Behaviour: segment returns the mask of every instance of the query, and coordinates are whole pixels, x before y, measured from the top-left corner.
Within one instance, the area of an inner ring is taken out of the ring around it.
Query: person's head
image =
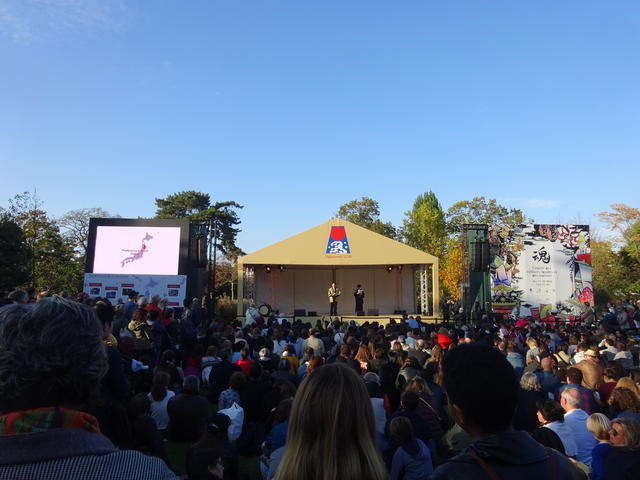
[[[520,382],[520,387],[524,390],[530,391],[534,391],[538,392],[541,391],[541,386],[538,377],[535,373],[527,372],[522,375]]]
[[[603,442],[609,442],[609,433],[612,427],[611,422],[604,414],[600,413],[595,413],[590,415],[588,419],[586,424],[587,428],[598,441]]]
[[[183,392],[191,394],[199,394],[199,389],[200,383],[198,377],[194,375],[189,375],[184,378],[183,383]]]
[[[640,449],[640,423],[629,418],[617,418],[611,421],[611,429],[609,433],[609,439],[611,444],[615,446],[624,447],[634,450]]]
[[[105,339],[112,333],[112,327],[114,315],[114,310],[112,306],[104,302],[99,301],[92,307],[97,316],[101,323],[103,335]]]
[[[287,398],[280,401],[275,411],[274,416],[273,424],[276,425],[283,422],[288,421],[290,416],[293,403],[293,398]]]
[[[581,384],[583,379],[583,375],[581,370],[575,367],[569,367],[567,370],[567,383],[570,384],[579,385]]]
[[[161,298],[160,295],[153,293],[150,298],[150,303],[156,304],[156,305],[160,302]]]
[[[27,292],[22,290],[15,290],[11,292],[10,292],[7,298],[13,303],[18,304],[27,304],[29,301],[29,296]]]
[[[413,429],[411,422],[407,417],[399,416],[392,419],[389,425],[389,431],[392,439],[399,445],[405,444],[411,440],[414,436]]]
[[[151,411],[151,402],[148,397],[145,393],[138,393],[130,400],[127,406],[127,410],[130,416],[134,418],[144,415],[149,415]]]
[[[226,440],[229,426],[231,422],[230,418],[226,415],[221,413],[216,413],[211,415],[208,419],[205,434],[206,435],[214,437],[221,437]]]
[[[637,384],[629,377],[623,377],[618,380],[618,381],[615,388],[622,387],[626,388],[633,392],[636,396],[636,397],[640,398],[640,389],[639,389]]]
[[[562,392],[561,396],[560,403],[563,409],[567,412],[580,408],[580,393],[577,388],[571,387],[566,387]]]
[[[407,385],[406,389],[418,393],[416,394],[424,393],[431,396],[431,392],[426,382],[423,378],[419,376],[415,376],[415,377],[411,379]]]
[[[620,378],[624,376],[624,369],[621,364],[615,361],[607,361],[605,365],[604,372],[604,377],[610,381],[615,381],[617,382]]]
[[[167,394],[168,388],[170,381],[170,375],[163,371],[159,371],[154,375],[153,379],[150,393],[154,401],[160,401],[164,399]]]
[[[376,480],[386,479],[388,476],[376,445],[376,433],[373,411],[364,383],[354,370],[339,363],[332,363],[320,367],[304,379],[294,400],[290,417],[287,439],[287,447],[275,478],[279,480],[297,480],[307,478],[322,480],[332,480],[338,478],[364,478]]]
[[[612,391],[608,401],[611,413],[612,412],[620,413],[618,412],[628,411],[636,413],[640,413],[640,400],[630,389],[623,387],[615,387]]]
[[[0,412],[56,406],[82,408],[96,399],[101,380],[108,368],[106,352],[102,339],[101,324],[92,310],[78,303],[55,295],[37,302],[30,308],[20,305],[8,305],[0,309]]]
[[[401,395],[401,406],[406,410],[410,411],[414,411],[418,408],[420,400],[419,395],[415,391],[409,390],[405,390]]]
[[[540,424],[542,425],[553,422],[564,422],[564,410],[558,402],[544,397],[536,402],[537,417]]]
[[[322,356],[317,355],[313,355],[309,360],[307,369],[307,373],[311,373],[316,369],[323,365],[324,364],[324,360]]]
[[[248,348],[244,347],[245,348],[241,348],[240,353],[240,358],[243,360],[248,360],[250,355],[250,353]]]
[[[143,295],[139,297],[138,296],[137,303],[136,301],[138,309],[144,309],[147,305],[148,302],[146,297]]]
[[[246,383],[246,375],[242,372],[235,372],[230,376],[229,384],[230,388],[236,391],[240,391]]]
[[[454,417],[459,425],[473,436],[483,434],[499,433],[510,428],[517,401],[518,386],[514,371],[511,365],[501,353],[492,347],[478,343],[469,343],[455,348],[444,357],[442,366],[443,372],[442,382],[451,403]]]

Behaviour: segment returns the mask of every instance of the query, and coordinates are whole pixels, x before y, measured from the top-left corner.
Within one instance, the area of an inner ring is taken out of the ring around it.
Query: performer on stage
[[[364,302],[365,293],[360,284],[358,284],[356,289],[354,293],[355,301],[355,308],[356,314],[357,316],[360,312],[364,312],[363,304]]]
[[[338,298],[341,294],[340,290],[336,286],[335,282],[332,282],[328,290],[328,297],[330,305],[330,316],[337,316],[337,308]]]

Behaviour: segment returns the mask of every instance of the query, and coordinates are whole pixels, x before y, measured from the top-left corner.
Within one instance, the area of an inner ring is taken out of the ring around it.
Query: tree
[[[628,271],[622,263],[622,259],[619,253],[615,251],[613,242],[607,241],[599,241],[592,238],[590,242],[592,261],[594,289],[596,304],[603,305],[610,301],[621,300],[626,296],[628,288]]]
[[[445,214],[435,194],[431,190],[418,196],[415,201],[412,210],[405,212],[405,218],[403,223],[402,234],[407,244],[411,246],[429,253],[442,259],[445,252],[446,230]]]
[[[456,301],[461,299],[462,267],[462,243],[460,237],[450,237],[447,242],[447,253],[442,263],[441,276],[442,285],[445,291],[445,296],[452,300]]]
[[[39,290],[45,289],[55,291],[66,289],[78,292],[82,285],[83,264],[75,255],[72,245],[62,237],[55,221],[49,218],[46,212],[42,208],[42,203],[35,193],[24,192],[9,200],[9,208],[7,213],[23,232],[28,252],[26,266],[29,273],[29,280],[30,286]]]
[[[83,258],[86,257],[88,244],[89,228],[89,224],[90,218],[119,218],[119,215],[113,215],[101,208],[83,208],[85,209],[72,210],[66,213],[65,215],[58,219],[57,223],[63,230],[63,236]]]
[[[233,201],[217,202],[212,204],[209,194],[195,191],[183,191],[168,196],[164,199],[156,197],[155,202],[157,207],[156,218],[162,219],[181,218],[187,218],[195,220],[213,221],[218,231],[217,247],[227,256],[236,257],[242,253],[241,249],[235,245],[237,235],[240,230],[235,227],[241,223],[235,209],[240,209],[244,207]]]
[[[447,229],[450,234],[455,234],[462,233],[462,224],[481,224],[496,225],[502,227],[514,227],[519,224],[530,223],[534,221],[529,218],[519,209],[506,207],[497,203],[496,199],[492,199],[486,200],[484,196],[479,197],[475,197],[471,200],[460,201],[453,204],[447,211],[446,215]]]
[[[392,239],[397,239],[397,231],[391,222],[382,222],[380,219],[380,211],[378,201],[368,197],[363,197],[359,200],[353,200],[339,207],[336,217],[344,219],[350,222],[378,233]]]
[[[640,262],[640,209],[623,204],[611,204],[610,206],[613,212],[600,212],[596,214],[602,221],[608,225],[610,229],[620,234],[614,240],[618,243],[622,243],[622,249],[627,251],[627,254],[633,257]]]
[[[6,213],[0,213],[0,252],[3,252],[0,256],[0,290],[5,291],[9,291],[28,282],[29,278],[28,262],[29,260],[29,251],[26,239],[24,233],[18,224]]]

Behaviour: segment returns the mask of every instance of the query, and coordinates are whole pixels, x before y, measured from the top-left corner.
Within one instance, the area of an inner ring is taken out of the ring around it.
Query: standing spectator
[[[237,364],[248,377],[250,369],[254,362],[249,357],[249,348],[242,348],[240,351],[240,358],[236,361]]]
[[[309,337],[304,341],[302,347],[304,351],[307,347],[311,347],[316,355],[324,356],[324,345],[322,341],[318,336],[318,333],[316,329],[309,329]]]
[[[522,377],[520,381],[520,387],[518,391],[518,398],[516,410],[514,418],[514,428],[517,430],[524,430],[530,432],[538,427],[538,421],[536,416],[537,410],[536,403],[545,397],[540,385],[538,378],[535,373],[527,372]]]
[[[159,431],[164,432],[169,424],[169,416],[167,408],[168,402],[175,394],[174,392],[168,389],[170,378],[166,372],[157,372],[154,376],[151,391],[148,395],[148,397],[151,402],[151,416],[155,421]]]
[[[610,443],[612,447],[610,450],[605,463],[605,470],[607,474],[607,479],[618,480],[635,480],[640,478],[640,424],[630,419],[625,418],[613,419],[610,434]]]
[[[323,366],[312,373],[303,383],[295,398],[289,422],[288,434],[283,457],[275,475],[276,480],[317,480],[350,479],[385,480],[389,477],[376,447],[376,433],[371,405],[363,382],[353,370],[337,363]]]
[[[78,408],[88,405],[97,397],[101,380],[108,367],[100,323],[91,309],[55,295],[42,299],[27,310],[21,305],[8,305],[0,309],[0,446],[0,477],[8,479],[46,479],[91,478],[105,480],[128,478],[162,479],[171,480],[176,478],[161,460],[128,450],[119,450],[101,433],[96,418]]]
[[[548,399],[542,399],[537,402],[537,417],[542,429],[545,428],[550,430],[557,434],[563,446],[562,450],[557,449],[568,456],[575,459],[577,454],[577,448],[573,432],[565,423],[564,418],[564,411],[558,402]]]
[[[236,364],[230,363],[230,352],[227,348],[220,351],[220,362],[215,363],[212,367],[209,377],[209,383],[210,387],[209,394],[209,400],[213,403],[217,402],[220,393],[228,388],[231,375],[235,372],[242,372],[242,369]]]
[[[454,348],[443,360],[443,384],[450,400],[454,418],[471,437],[472,444],[456,456],[437,467],[432,476],[432,480],[456,478],[502,478],[550,478],[550,472],[555,471],[559,480],[577,479],[579,474],[566,458],[552,449],[546,450],[525,432],[513,431],[511,424],[517,401],[517,381],[512,367],[498,351],[485,345],[471,343]]]
[[[608,455],[610,447],[609,440],[609,433],[612,427],[611,423],[607,417],[600,413],[595,413],[590,415],[587,421],[587,427],[589,431],[599,443],[592,449],[591,480],[605,480],[607,477],[605,467],[606,459]]]
[[[234,372],[231,376],[229,382],[229,388],[220,393],[218,400],[218,410],[222,410],[230,407],[235,403],[241,406],[240,392],[246,383],[246,375],[242,372]]]
[[[393,456],[389,480],[426,480],[433,471],[433,467],[429,448],[418,438],[414,434],[411,422],[405,417],[395,417],[390,424],[390,433],[394,443],[400,445],[396,450]]]
[[[204,431],[206,423],[208,411],[208,403],[206,399],[199,395],[199,378],[193,375],[185,376],[183,384],[183,391],[169,400],[167,407],[169,418],[169,423],[167,429],[167,438],[180,442],[195,442],[200,438]]]
[[[585,411],[580,408],[580,392],[572,386],[567,388],[562,392],[560,404],[565,412],[565,423],[573,433],[577,448],[576,459],[590,467],[591,465],[591,456],[593,448],[596,446],[597,442],[588,430],[586,423],[589,416]]]

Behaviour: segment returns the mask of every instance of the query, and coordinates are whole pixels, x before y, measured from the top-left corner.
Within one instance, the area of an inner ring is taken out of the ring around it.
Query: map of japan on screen
[[[180,227],[139,227],[117,226],[98,226],[96,233],[95,251],[93,269],[93,273],[110,274],[147,274],[174,275],[178,274],[179,251],[180,245]]]

